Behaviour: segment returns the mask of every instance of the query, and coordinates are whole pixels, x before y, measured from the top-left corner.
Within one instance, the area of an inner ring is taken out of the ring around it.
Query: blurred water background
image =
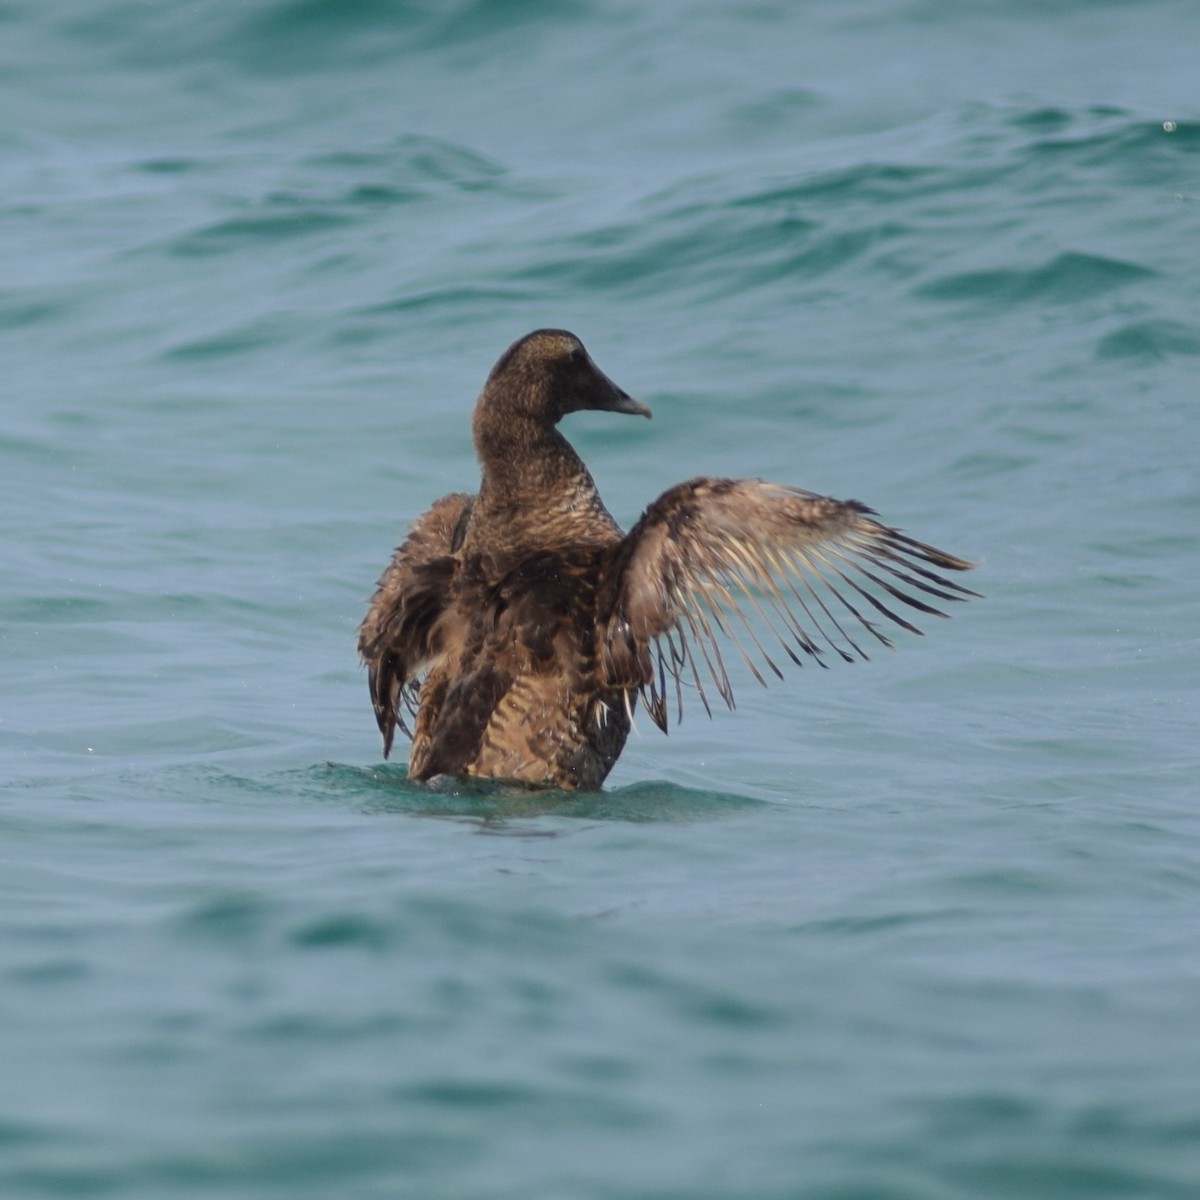
[[[924,0],[8,0],[0,5],[0,495],[0,1194],[7,1198],[450,1200],[1191,1200],[1200,1194],[1200,821],[1197,812],[1200,280],[1200,8],[1172,0],[994,4]],[[673,482],[700,473],[763,476],[866,502],[920,537],[983,562],[973,582],[989,595],[868,666],[796,674],[767,693],[742,677],[737,713],[691,714],[666,740],[645,721],[600,796],[494,796],[411,788],[381,754],[353,641],[365,598],[405,525],[441,493],[475,486],[467,415],[488,368],[510,340],[541,324],[573,328],[609,375],[655,409],[653,423],[584,414],[567,428],[622,523]]]

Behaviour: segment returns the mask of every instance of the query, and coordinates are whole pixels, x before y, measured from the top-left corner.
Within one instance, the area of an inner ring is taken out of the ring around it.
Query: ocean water
[[[1189,1200],[1200,1195],[1200,860],[1197,591],[1200,586],[1200,108],[1195,81],[1200,9],[1180,1],[938,4],[928,0],[244,0],[10,0],[0,5],[0,174],[3,559],[0,592],[0,1197],[144,1200]],[[575,329],[610,376],[654,408],[654,422],[580,414],[566,428],[624,524],[671,483],[698,473],[763,476],[866,502],[919,537],[979,561],[977,600],[867,665],[795,673],[768,692],[740,677],[736,713],[690,711],[666,739],[644,718],[602,794],[570,796],[412,787],[381,752],[353,642],[365,600],[405,525],[441,493],[475,486],[468,413],[488,368],[510,340],[541,324]]]

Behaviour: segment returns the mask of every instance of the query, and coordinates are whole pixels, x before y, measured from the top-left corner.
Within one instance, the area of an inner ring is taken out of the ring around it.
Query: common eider
[[[397,727],[411,737],[408,776],[473,775],[569,789],[598,789],[624,747],[637,700],[664,733],[671,713],[681,719],[686,688],[711,716],[710,690],[732,709],[735,703],[722,647],[735,647],[760,683],[769,672],[783,678],[777,661],[865,660],[862,640],[892,645],[878,618],[918,634],[893,601],[924,614],[945,615],[920,596],[953,602],[976,594],[931,569],[962,571],[974,565],[882,524],[867,506],[757,479],[695,478],[666,490],[625,535],[607,510],[584,463],[556,427],[569,412],[594,410],[650,417],[651,412],[600,372],[575,334],[543,328],[516,341],[493,366],[473,413],[473,437],[483,476],[478,493],[446,495],[416,522],[379,582],[357,638],[386,758]]]

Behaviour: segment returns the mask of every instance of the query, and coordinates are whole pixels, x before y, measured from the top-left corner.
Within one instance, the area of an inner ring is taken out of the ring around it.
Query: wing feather
[[[848,662],[869,658],[857,629],[889,649],[888,623],[918,635],[920,631],[896,606],[939,617],[948,615],[923,597],[951,603],[979,595],[942,574],[974,566],[880,522],[873,511],[857,501],[840,501],[797,488],[755,480],[697,478],[671,488],[653,503],[612,554],[598,598],[601,658],[609,685],[639,690],[649,715],[665,732],[668,722],[668,689],[674,688],[677,719],[682,719],[684,684],[690,682],[706,711],[712,714],[706,686],[709,682],[728,707],[734,707],[733,689],[720,644],[733,645],[759,684],[767,685],[767,671],[782,679],[783,672],[764,641],[777,642],[796,666],[810,660],[826,667],[829,651]]]
[[[368,683],[375,714],[383,738],[385,759],[390,752],[396,728],[412,737],[402,709],[415,717],[421,678],[442,652],[439,622],[448,605],[457,559],[452,555],[460,541],[472,498],[460,492],[440,498],[414,525],[381,578],[358,632],[358,650],[368,670]]]

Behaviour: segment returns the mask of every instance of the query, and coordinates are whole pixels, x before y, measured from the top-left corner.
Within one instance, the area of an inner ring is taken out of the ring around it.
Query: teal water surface
[[[1200,284],[1200,116],[1194,83],[1200,12],[1187,3],[736,3],[732,0],[291,0],[44,3],[1,4],[0,339],[6,401],[0,443],[6,550],[0,610],[0,1197],[246,1200],[1192,1200],[1200,1191],[1200,819],[1197,815]],[[653,423],[585,413],[565,426],[626,526],[668,485],[698,473],[762,476],[870,503],[891,523],[982,564],[971,580],[986,595],[867,665],[795,672],[768,692],[739,677],[736,713],[690,711],[666,739],[644,719],[600,795],[407,785],[402,764],[383,763],[353,637],[365,600],[405,525],[441,493],[475,486],[468,413],[488,368],[510,340],[542,324],[575,329],[605,371],[655,410]]]

